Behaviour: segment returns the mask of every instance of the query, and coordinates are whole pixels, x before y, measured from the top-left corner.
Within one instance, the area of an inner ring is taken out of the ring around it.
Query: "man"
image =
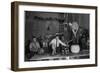
[[[32,41],[29,46],[30,50],[32,54],[33,55],[37,53],[38,53],[38,52],[40,48],[40,47],[39,43],[35,37],[33,37]]]
[[[73,23],[69,23],[69,25],[71,29],[69,36],[70,36],[70,44],[78,44],[79,43],[80,31],[79,26],[77,22],[71,22]]]
[[[51,45],[52,49],[52,55],[56,54],[56,47],[57,49],[60,45],[61,44],[62,46],[66,46],[66,44],[61,41],[57,35],[54,39],[52,39],[49,45]]]

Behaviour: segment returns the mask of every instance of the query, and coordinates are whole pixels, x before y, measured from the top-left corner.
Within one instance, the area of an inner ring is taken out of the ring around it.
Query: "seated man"
[[[53,38],[49,44],[50,46],[51,44],[52,50],[52,55],[56,54],[56,47],[57,49],[60,45],[61,43],[62,46],[66,46],[66,44],[61,41],[57,35],[54,39]]]
[[[32,54],[33,55],[37,53],[38,53],[38,52],[40,48],[39,42],[37,41],[36,37],[33,37],[32,41],[29,46],[30,50]]]

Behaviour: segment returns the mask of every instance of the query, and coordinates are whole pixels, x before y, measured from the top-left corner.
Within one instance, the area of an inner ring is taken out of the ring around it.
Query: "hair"
[[[32,39],[37,37],[33,36],[32,35]]]

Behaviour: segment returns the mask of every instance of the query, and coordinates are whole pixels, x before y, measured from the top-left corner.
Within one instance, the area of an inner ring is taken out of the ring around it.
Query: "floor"
[[[83,51],[78,52],[80,53],[75,53],[61,54],[52,55],[48,54],[38,55],[34,55],[32,58],[27,60],[28,61],[40,61],[53,60],[63,60],[76,59],[85,59],[89,58],[89,51],[87,50],[83,50]]]

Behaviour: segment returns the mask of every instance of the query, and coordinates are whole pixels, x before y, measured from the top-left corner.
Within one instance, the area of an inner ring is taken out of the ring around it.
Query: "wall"
[[[64,33],[63,32],[65,31],[63,30],[64,28],[63,22],[64,24],[65,22],[68,23],[75,21],[79,24],[79,27],[89,30],[89,14],[82,14],[70,13],[66,13],[66,19],[65,21],[64,14],[64,13],[47,12],[40,12],[34,11],[36,12],[30,11],[25,11],[25,42],[32,39],[32,36],[40,37],[39,36],[45,37],[47,35],[54,35],[58,32]],[[68,37],[65,38],[69,38],[69,35],[69,34],[66,30],[65,36],[68,36]],[[49,26],[49,30],[48,28]]]
[[[0,73],[14,73],[14,72],[10,70],[10,60],[11,56],[10,58],[11,50],[11,15],[10,10],[11,6],[10,5],[11,1],[15,1],[13,0],[0,0]],[[21,72],[24,73],[34,73],[32,72],[37,73],[100,73],[100,64],[99,60],[100,62],[100,57],[98,57],[98,63],[99,61],[98,66],[99,67],[93,67],[79,68],[61,69],[49,70],[31,71]],[[35,1],[40,2],[46,2],[55,3],[70,4],[74,4],[81,5],[79,4],[84,5],[90,5],[97,6],[98,4],[99,8],[98,7],[99,11],[98,9],[99,12],[97,13],[100,13],[100,0],[20,0],[23,1],[30,1],[34,2],[32,1],[37,2]],[[100,21],[98,20],[98,28],[100,27]],[[100,45],[98,45],[98,52],[100,52]],[[98,19],[99,19],[100,18],[100,14],[98,14]],[[100,38],[98,39],[98,43],[100,43]],[[98,32],[98,37],[100,37],[100,32],[99,34]],[[100,56],[100,53],[98,53],[98,56]],[[98,29],[98,31],[99,33],[100,29]]]
[[[25,21],[25,41],[30,40],[31,39],[33,35],[37,37],[41,36],[40,35],[44,37],[45,36],[49,34],[54,34],[58,32],[59,30],[59,23],[56,19],[55,21],[54,18],[58,18],[59,16],[59,14],[57,13],[51,13],[47,12],[49,13],[45,12],[47,13],[43,12],[35,12],[30,11],[26,12],[25,16],[26,14]],[[47,18],[49,18],[53,19],[51,20]],[[48,28],[49,26],[49,30],[47,30]],[[37,19],[40,18],[42,19]],[[39,18],[36,18],[37,17]]]

